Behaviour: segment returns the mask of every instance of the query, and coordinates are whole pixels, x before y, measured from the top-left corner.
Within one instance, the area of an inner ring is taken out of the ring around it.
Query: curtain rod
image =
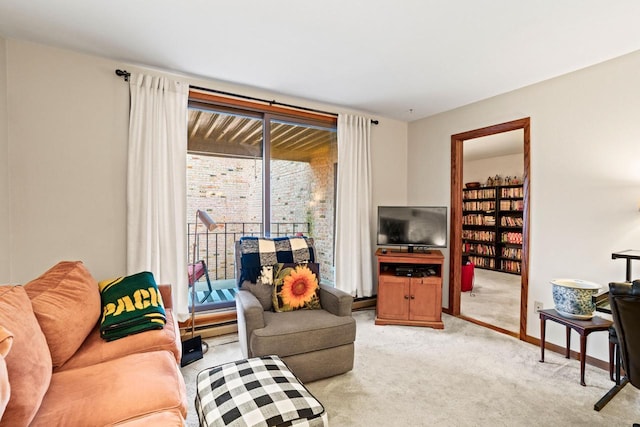
[[[285,103],[281,103],[274,100],[269,100],[222,91],[198,86],[190,85],[190,88],[193,89],[225,95],[255,101],[263,102],[272,105],[277,105],[312,112],[336,116],[336,113],[329,112]],[[115,74],[120,77],[123,77],[125,82],[129,80],[130,73],[125,70],[116,69]],[[371,119],[371,123],[377,125],[380,121]]]
[[[275,100],[268,100],[260,98],[237,94],[232,93],[219,90],[196,86],[191,85],[190,88],[224,95],[236,97],[244,99],[266,103],[270,105],[277,105],[296,109],[306,111],[329,115],[333,116],[337,116],[338,114],[317,109],[310,108],[293,105],[292,104],[282,103]],[[379,124],[379,120],[371,120],[371,124]]]

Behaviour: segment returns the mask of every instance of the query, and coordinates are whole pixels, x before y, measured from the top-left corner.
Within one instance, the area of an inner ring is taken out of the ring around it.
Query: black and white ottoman
[[[257,358],[245,359],[206,369],[198,374],[195,404],[201,426],[307,426],[311,427],[328,426],[328,417],[322,405],[298,380],[278,356],[266,356]]]

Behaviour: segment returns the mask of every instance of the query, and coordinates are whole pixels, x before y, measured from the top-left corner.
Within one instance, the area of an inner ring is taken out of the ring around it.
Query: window
[[[286,236],[301,235],[314,237],[322,282],[332,284],[335,217],[335,194],[337,159],[337,141],[335,118],[329,119],[306,113],[302,115],[283,109],[243,103],[242,108],[209,96],[192,93],[189,109],[187,168],[187,211],[190,251],[193,250],[194,232],[199,233],[198,259],[203,259],[208,266],[210,283],[204,277],[196,285],[196,310],[200,311],[234,306],[234,296],[236,291],[234,244],[241,236],[250,235]],[[206,210],[219,225],[215,231],[194,230],[195,213],[197,209]],[[188,260],[193,261],[191,251]]]

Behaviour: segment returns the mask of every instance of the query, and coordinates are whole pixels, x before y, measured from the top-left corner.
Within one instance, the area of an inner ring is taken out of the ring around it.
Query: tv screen
[[[410,252],[415,247],[442,248],[447,246],[447,207],[389,206],[378,206],[377,245],[407,246]]]

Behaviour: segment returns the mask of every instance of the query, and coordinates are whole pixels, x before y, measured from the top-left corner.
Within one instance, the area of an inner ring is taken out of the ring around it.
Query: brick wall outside
[[[235,277],[234,241],[245,235],[261,236],[262,200],[262,159],[248,159],[188,154],[187,159],[187,221],[192,224],[195,220],[196,209],[206,210],[215,222],[226,225],[209,233],[208,243],[204,236],[204,228],[200,227],[198,260],[204,258],[208,252],[209,256],[206,260],[212,280]],[[295,232],[301,232],[314,238],[322,281],[333,282],[334,176],[334,160],[330,154],[315,157],[310,163],[279,160],[272,160],[271,169],[272,236],[278,231],[276,223],[310,223],[310,233],[305,228],[280,227],[280,235],[291,235]],[[192,260],[193,243],[190,237],[189,260]],[[242,223],[258,223],[253,225],[242,227]]]

